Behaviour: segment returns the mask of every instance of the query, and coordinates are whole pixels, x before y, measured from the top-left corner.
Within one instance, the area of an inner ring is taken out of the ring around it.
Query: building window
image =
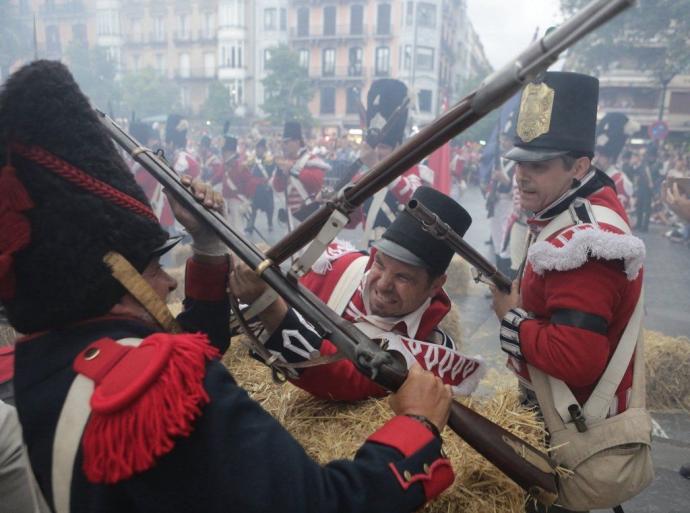
[[[225,43],[221,46],[221,66],[229,68],[243,68],[244,41],[239,40],[237,41],[232,41]]]
[[[88,46],[87,29],[85,24],[80,23],[72,25],[72,33],[73,41],[85,46]]]
[[[216,28],[216,20],[215,13],[211,12],[205,12],[203,15],[202,22],[201,39],[210,39],[215,37],[217,29]]]
[[[221,0],[218,7],[219,13],[219,21],[221,27],[244,27],[245,23],[245,0]]]
[[[189,16],[185,14],[179,14],[178,17],[178,33],[177,35],[179,40],[187,40],[191,39],[191,32],[190,27]]]
[[[119,12],[116,10],[99,10],[97,13],[97,35],[120,35],[119,16]]]
[[[190,63],[190,58],[188,53],[182,53],[179,57],[179,76],[182,78],[188,78],[191,76]]]
[[[275,31],[277,28],[277,8],[265,8],[264,11],[264,30],[269,31]]]
[[[144,37],[142,29],[142,24],[140,19],[130,19],[129,28],[130,26],[130,41],[132,42],[139,43],[144,42]]]
[[[166,36],[165,25],[165,17],[154,17],[154,23],[153,40],[159,42],[165,41]]]
[[[320,92],[320,114],[335,114],[335,87],[323,87]]]
[[[363,14],[364,8],[362,4],[351,5],[350,12],[350,34],[355,35],[362,35],[364,31],[363,22]]]
[[[46,27],[46,49],[49,55],[59,55],[61,52],[61,46],[59,30],[57,26],[51,25]]]
[[[216,66],[215,61],[215,53],[208,52],[204,54],[204,76],[207,78],[213,78],[215,75],[215,70]]]
[[[299,64],[302,68],[307,69],[309,68],[310,54],[310,50],[308,49],[300,49],[298,54],[299,56]]]
[[[326,6],[323,10],[324,22],[323,31],[323,35],[336,35],[336,6]]]
[[[156,54],[156,71],[161,75],[166,75],[167,71],[167,60],[165,55],[163,54]]]
[[[375,74],[378,76],[387,75],[390,70],[390,51],[388,47],[383,46],[381,47],[377,47],[375,51]]]
[[[408,26],[412,26],[413,25],[414,15],[414,6],[415,2],[416,1],[412,0],[406,3],[406,23],[404,23]]]
[[[242,104],[243,100],[243,82],[239,79],[229,81],[226,85],[230,95],[232,104],[234,105],[238,105]]]
[[[309,7],[300,7],[297,12],[297,35],[302,37],[309,36]]]
[[[361,102],[359,89],[355,87],[351,87],[347,89],[346,108],[346,114],[358,114],[360,109]]]
[[[268,65],[271,59],[273,49],[271,48],[265,48],[263,54],[263,64],[264,70],[268,69]]]
[[[287,12],[286,8],[280,8],[280,30],[282,31],[286,31],[287,29]]]
[[[690,114],[690,93],[688,92],[676,91],[671,93],[670,102],[668,108],[668,112],[671,114]]]
[[[327,48],[323,50],[322,59],[322,76],[333,76],[335,73],[335,49],[331,48]]]
[[[401,65],[402,69],[408,70],[411,68],[412,60],[412,45],[405,45],[401,53]]]
[[[391,18],[391,5],[386,3],[384,4],[378,4],[377,11],[377,28],[376,33],[379,35],[386,35],[390,34]]]
[[[140,67],[140,56],[136,54],[135,54],[133,55],[132,56],[132,66],[131,71],[135,72],[139,71]]]
[[[436,28],[436,5],[429,3],[422,2],[417,4],[417,23],[419,27],[432,28]]]
[[[188,109],[190,106],[190,91],[187,87],[181,86],[180,89],[180,102],[183,109]]]
[[[417,47],[416,69],[424,71],[433,71],[434,67],[434,49],[429,47]]]
[[[348,76],[362,76],[362,71],[363,49],[360,47],[351,47],[348,52]]]
[[[418,94],[418,104],[420,112],[432,112],[432,91],[427,89],[421,89]]]

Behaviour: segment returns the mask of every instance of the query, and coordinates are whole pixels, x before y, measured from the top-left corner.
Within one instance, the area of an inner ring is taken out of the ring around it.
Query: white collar
[[[422,316],[430,305],[432,298],[427,298],[425,302],[413,312],[401,317],[381,317],[370,313],[369,292],[369,288],[368,279],[369,271],[367,271],[362,278],[362,297],[365,313],[362,319],[383,330],[389,331],[397,324],[402,322],[406,325],[407,336],[415,338],[421,322]]]

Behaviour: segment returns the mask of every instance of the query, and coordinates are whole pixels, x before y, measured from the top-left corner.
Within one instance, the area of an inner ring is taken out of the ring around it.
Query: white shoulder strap
[[[610,208],[598,205],[592,205],[586,200],[582,200],[588,205],[596,223],[604,223],[615,227],[627,234],[631,233],[628,223],[618,214]],[[557,216],[542,229],[535,242],[546,240],[554,234],[568,227],[578,224],[579,221],[570,208]]]
[[[333,291],[329,299],[327,304],[336,314],[341,315],[344,311],[360,283],[363,274],[369,259],[368,255],[363,255],[352,261],[340,278]]]
[[[82,375],[78,374],[72,383],[63,404],[57,424],[53,442],[52,467],[52,478],[53,500],[56,513],[70,513],[71,488],[75,459],[85,427],[91,412],[90,401],[94,388],[94,384],[92,380]],[[120,344],[128,346],[139,346],[143,340],[138,338],[127,338],[118,340]]]

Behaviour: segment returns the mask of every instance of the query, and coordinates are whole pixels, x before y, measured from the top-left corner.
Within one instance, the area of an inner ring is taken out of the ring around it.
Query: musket
[[[477,281],[490,280],[500,290],[507,293],[511,292],[511,280],[501,272],[466,241],[436,214],[430,210],[418,200],[413,199],[408,202],[404,209],[421,224],[422,228],[436,238],[446,243],[452,250],[463,258],[478,271]]]
[[[344,355],[354,363],[358,370],[384,388],[395,392],[406,379],[407,370],[403,363],[381,348],[350,323],[344,320],[278,265],[314,237],[336,207],[330,205],[315,213],[309,228],[304,223],[294,231],[290,248],[280,248],[282,241],[272,248],[273,259],[270,254],[264,254],[229,226],[222,216],[198,203],[191,192],[181,184],[175,172],[152,151],[141,146],[106,115],[99,112],[99,118],[114,140],[165,186],[169,193],[202,222],[212,229],[226,245],[288,303],[319,329],[321,335],[332,341]],[[532,45],[517,59],[486,81],[484,86],[463,100],[437,122],[424,129],[378,165],[350,190],[339,198],[339,208],[357,206],[416,162],[514,94],[524,81],[532,78],[554,61],[558,53],[574,43],[586,34],[634,3],[634,0],[596,0],[570,20]],[[499,426],[454,400],[451,406],[449,427],[532,496],[547,506],[557,499],[556,473],[550,460],[541,452]],[[395,172],[381,176],[388,166],[392,166]]]
[[[387,390],[396,391],[407,378],[407,370],[405,363],[367,337],[353,324],[343,319],[298,281],[294,275],[274,264],[252,243],[246,239],[217,212],[208,209],[196,200],[192,192],[181,183],[177,175],[161,157],[151,150],[142,146],[104,113],[98,112],[99,119],[115,142],[125,150],[145,169],[186,209],[215,232],[234,254],[254,270],[279,295],[313,325],[317,327],[321,336],[333,342],[344,356],[352,361],[359,371]],[[557,498],[556,473],[553,465],[545,454],[493,422],[454,400],[451,406],[448,426],[487,459],[536,499],[546,505],[552,504]]]
[[[296,228],[267,251],[266,255],[276,264],[280,264],[316,237],[320,230],[336,210],[347,217],[366,200],[425,157],[483,117],[518,92],[525,83],[535,78],[557,60],[559,54],[589,33],[627,8],[635,4],[635,0],[594,0],[578,13],[551,32],[531,44],[517,57],[483,81],[477,89],[461,100],[448,111],[405,142],[354,184],[344,189],[335,200],[329,201]]]

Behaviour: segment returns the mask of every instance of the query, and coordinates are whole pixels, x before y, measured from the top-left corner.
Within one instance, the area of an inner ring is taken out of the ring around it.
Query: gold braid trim
[[[166,332],[173,333],[180,333],[182,330],[165,303],[145,280],[139,272],[121,254],[114,252],[109,252],[103,257],[104,262],[110,267],[113,277],[124,286],[127,291],[136,299]]]

